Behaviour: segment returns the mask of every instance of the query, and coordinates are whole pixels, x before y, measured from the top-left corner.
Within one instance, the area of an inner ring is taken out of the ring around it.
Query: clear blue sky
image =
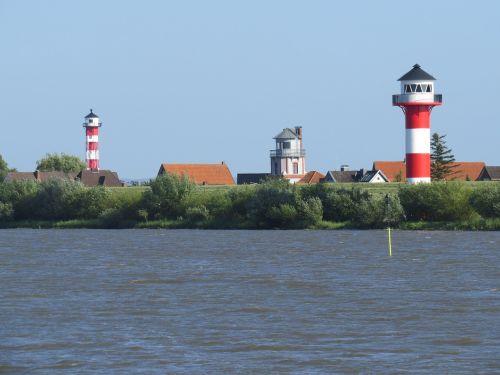
[[[436,91],[443,94],[444,105],[433,110],[431,129],[445,135],[458,161],[484,161],[490,165],[500,165],[500,1],[229,1],[42,1],[0,0],[0,107],[2,112],[0,152],[10,165],[22,171],[33,170],[38,159],[48,152],[63,152],[84,157],[83,118],[92,107],[104,123],[100,134],[101,168],[116,170],[121,177],[138,178],[154,176],[162,162],[189,163],[228,163],[232,172],[269,172],[269,151],[274,145],[272,138],[284,127],[303,125],[308,170],[338,169],[340,164],[370,168],[373,160],[402,160],[404,156],[404,118],[400,109],[391,106],[391,95],[399,92],[398,78],[417,63],[437,78]]]

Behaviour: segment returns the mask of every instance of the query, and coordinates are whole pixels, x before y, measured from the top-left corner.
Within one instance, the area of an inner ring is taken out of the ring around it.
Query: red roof
[[[474,181],[478,179],[482,171],[485,167],[485,162],[454,162],[450,164],[454,172],[447,177],[447,180],[454,180],[463,181],[468,179]],[[406,181],[406,167],[404,161],[375,161],[373,164],[373,169],[376,170],[378,169],[382,171],[389,180],[389,182],[395,182],[397,174],[401,174],[401,181]]]
[[[406,166],[404,161],[374,161],[372,170],[381,170],[386,177],[388,178],[389,182],[396,182],[398,176],[400,176],[400,182],[406,181]]]
[[[485,167],[485,162],[455,162],[450,164],[453,168],[454,166],[453,173],[446,179],[451,180],[465,180],[470,179],[468,180],[474,181],[478,179],[482,171]]]
[[[318,183],[325,178],[325,175],[321,174],[320,172],[314,171],[310,171],[296,183],[301,184],[313,184]]]
[[[158,175],[162,174],[165,172],[181,175],[187,175],[195,184],[202,185],[234,185],[235,183],[228,167],[225,163],[217,164],[175,164],[163,163],[160,168]]]

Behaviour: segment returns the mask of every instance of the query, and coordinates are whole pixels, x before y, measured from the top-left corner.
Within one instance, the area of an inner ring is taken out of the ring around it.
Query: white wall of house
[[[372,183],[384,183],[386,182],[382,176],[378,173],[372,178],[372,180],[368,182]]]

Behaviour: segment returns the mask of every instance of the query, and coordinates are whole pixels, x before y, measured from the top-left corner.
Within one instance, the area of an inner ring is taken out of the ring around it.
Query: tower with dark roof
[[[302,127],[297,126],[293,128],[285,128],[277,135],[274,138],[276,142],[276,148],[270,151],[271,167],[271,175],[276,176],[280,176],[292,182],[297,182],[306,174],[305,161],[305,151],[303,147],[302,136]]]
[[[90,109],[90,113],[85,117],[85,121],[83,125],[85,129],[86,135],[86,158],[85,156],[86,168],[88,170],[95,171],[99,171],[99,141],[98,136],[99,132],[99,128],[102,125],[100,121],[98,116]]]
[[[435,94],[434,84],[436,79],[424,70],[416,63],[411,70],[405,74],[398,80],[401,84],[401,93],[393,96],[392,100],[393,106],[399,106],[403,111],[405,115],[406,155],[406,178],[408,183],[431,182],[430,167],[430,115],[433,108],[442,104],[442,94]]]

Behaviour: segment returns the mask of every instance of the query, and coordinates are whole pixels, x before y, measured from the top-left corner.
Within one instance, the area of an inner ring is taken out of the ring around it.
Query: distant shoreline
[[[157,220],[145,222],[133,221],[124,222],[120,225],[113,227],[109,227],[95,219],[88,220],[61,220],[57,221],[37,220],[14,221],[0,223],[0,230],[5,229],[118,229],[167,229],[218,230],[332,230],[380,230],[386,228],[368,228],[347,222],[338,222],[322,221],[316,225],[306,228],[265,228],[253,227],[242,225],[216,225],[212,223],[193,225],[188,223],[175,220]],[[391,228],[399,230],[409,231],[422,230],[455,231],[500,231],[500,218],[495,219],[480,219],[468,221],[432,222],[405,222]]]

